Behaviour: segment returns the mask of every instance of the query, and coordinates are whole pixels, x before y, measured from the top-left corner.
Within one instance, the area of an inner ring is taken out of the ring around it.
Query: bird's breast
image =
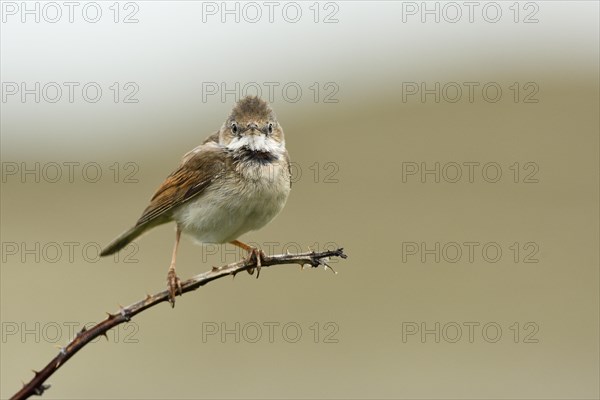
[[[290,177],[287,162],[278,160],[277,162],[255,162],[249,161],[233,163],[231,169],[227,171],[204,193],[180,208],[175,214],[176,219],[184,231],[200,242],[223,243],[234,240],[248,231],[260,229],[275,217],[284,206],[290,191]]]

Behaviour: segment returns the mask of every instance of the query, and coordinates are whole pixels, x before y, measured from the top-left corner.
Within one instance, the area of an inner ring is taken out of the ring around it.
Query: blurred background
[[[598,175],[599,155],[598,2],[441,2],[162,2],[2,3],[1,48],[1,158],[1,398],[9,397],[68,342],[76,330],[165,287],[174,236],[173,225],[160,226],[114,257],[98,259],[98,249],[135,222],[158,185],[176,167],[182,155],[220,127],[237,98],[254,93],[270,101],[285,131],[288,150],[294,163],[294,187],[285,209],[269,226],[240,238],[273,253],[344,247],[349,259],[331,263],[337,273],[282,265],[264,270],[258,280],[245,274],[219,280],[179,299],[174,309],[163,303],[83,349],[51,378],[46,399],[145,398],[599,398],[599,276]],[[180,247],[177,272],[183,279],[243,256],[231,246],[197,246],[186,238]]]

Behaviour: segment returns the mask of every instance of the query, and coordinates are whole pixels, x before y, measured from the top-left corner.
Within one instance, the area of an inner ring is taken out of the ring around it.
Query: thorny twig
[[[132,317],[160,303],[169,301],[169,293],[167,289],[152,295],[147,295],[145,299],[120,309],[116,314],[109,313],[106,319],[89,329],[83,328],[65,347],[61,348],[60,353],[40,371],[34,371],[34,377],[19,390],[11,399],[15,400],[26,399],[33,395],[42,395],[50,386],[44,382],[52,375],[75,354],[86,345],[99,336],[105,336],[108,331],[118,325],[130,321]],[[319,252],[312,251],[298,254],[286,254],[262,257],[261,268],[276,265],[290,264],[309,265],[314,268],[322,265],[326,268],[331,268],[327,263],[330,257],[348,258],[342,248]],[[257,257],[252,258],[219,267],[214,267],[209,271],[197,275],[181,283],[182,294],[196,289],[214,280],[230,275],[234,276],[241,271],[257,268]]]

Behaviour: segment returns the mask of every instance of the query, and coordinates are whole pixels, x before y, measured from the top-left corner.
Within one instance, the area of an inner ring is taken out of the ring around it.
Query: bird
[[[175,270],[177,252],[182,232],[200,243],[230,243],[247,251],[249,258],[256,257],[257,278],[260,272],[261,259],[265,256],[262,251],[238,240],[241,235],[262,228],[281,212],[288,198],[292,184],[289,154],[286,149],[283,129],[271,107],[266,101],[256,96],[245,96],[237,102],[219,130],[210,135],[198,146],[184,155],[179,165],[158,188],[135,225],[110,242],[99,254],[103,257],[116,253],[142,234],[157,226],[171,222],[176,224],[175,242],[167,275],[167,283],[170,306],[174,307],[176,294],[181,295],[181,282]]]

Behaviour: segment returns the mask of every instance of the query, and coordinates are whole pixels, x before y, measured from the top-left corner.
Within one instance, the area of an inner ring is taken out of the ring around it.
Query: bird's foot
[[[249,249],[249,254],[246,260],[248,262],[256,262],[256,268],[257,274],[256,278],[258,279],[259,275],[260,275],[260,271],[262,264],[262,262],[266,256],[264,252],[260,249],[252,247],[253,248]],[[247,270],[250,275],[253,275],[254,273],[255,268],[253,267]]]
[[[175,297],[177,293],[182,294],[182,290],[181,281],[177,275],[174,268],[170,268],[168,272],[167,279],[167,283],[169,294],[169,302],[173,308],[175,305]]]

